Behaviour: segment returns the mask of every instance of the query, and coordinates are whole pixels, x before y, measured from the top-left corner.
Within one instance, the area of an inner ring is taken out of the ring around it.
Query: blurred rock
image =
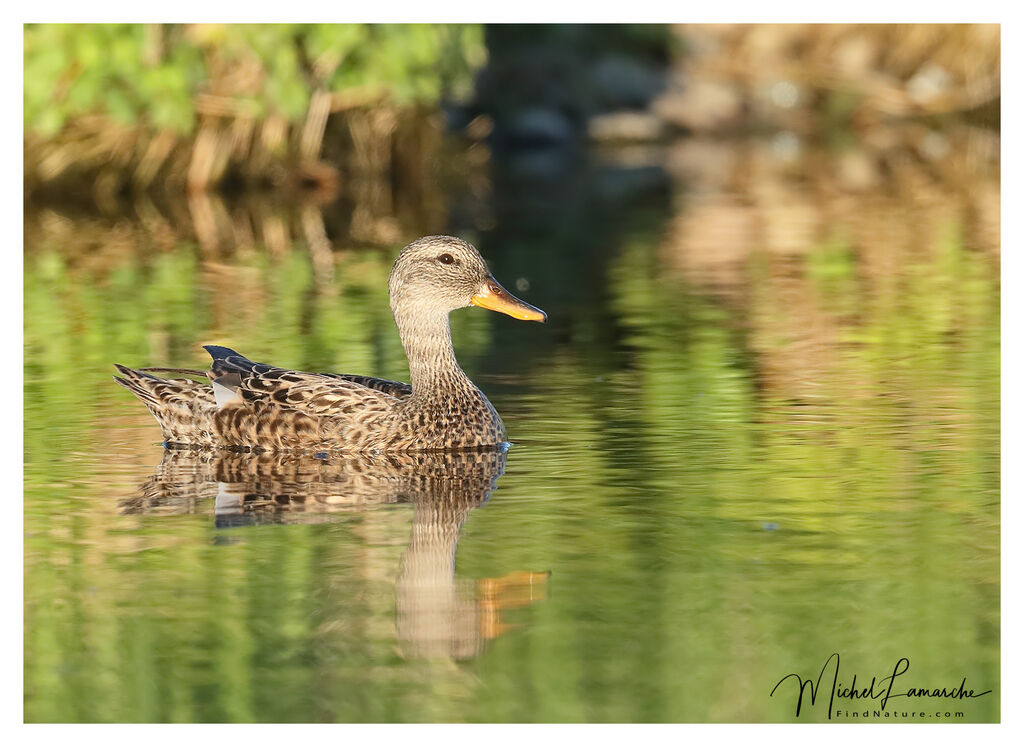
[[[556,24],[534,25],[498,24],[486,28],[488,62],[477,78],[473,114],[488,114],[494,121],[493,143],[500,148],[577,144],[587,139],[591,121],[608,113],[627,111],[641,112],[665,89],[670,52],[670,33],[664,26],[650,25],[590,24]],[[611,138],[650,139],[655,121],[611,119],[596,125],[601,138],[610,126],[615,128]]]
[[[709,78],[695,78],[684,84],[678,77],[669,89],[652,103],[652,111],[668,123],[684,129],[701,131],[721,129],[737,124],[743,115],[743,102],[739,91],[732,85]]]
[[[940,65],[930,62],[923,65],[906,84],[906,90],[909,97],[916,103],[925,104],[949,91],[953,83],[952,76]]]
[[[565,115],[554,109],[536,107],[522,110],[505,123],[504,137],[513,144],[522,145],[567,145],[575,140],[576,129]]]
[[[942,159],[949,151],[950,147],[949,138],[940,132],[931,130],[921,137],[917,145],[919,151],[924,158],[931,161],[936,161]]]
[[[876,187],[879,181],[878,167],[874,159],[863,149],[845,151],[838,159],[836,174],[837,181],[844,189],[855,192],[864,191]]]
[[[791,132],[785,131],[776,134],[770,141],[770,150],[773,157],[777,160],[784,163],[792,163],[796,161],[800,158],[803,148],[802,140],[795,134]]]
[[[868,72],[875,63],[877,55],[877,40],[864,35],[859,35],[841,40],[836,46],[833,56],[836,69],[846,75],[862,75]]]
[[[666,88],[666,74],[652,65],[633,59],[618,55],[603,58],[592,66],[590,76],[595,98],[595,105],[604,111],[613,111],[619,109],[642,109]]]

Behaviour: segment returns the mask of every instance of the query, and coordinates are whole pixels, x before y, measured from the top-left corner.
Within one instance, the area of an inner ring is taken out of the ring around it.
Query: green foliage
[[[134,24],[26,25],[24,35],[24,114],[26,128],[46,138],[55,135],[69,121],[88,114],[107,114],[119,122],[188,133],[196,126],[196,96],[207,91],[235,99],[239,110],[255,117],[278,112],[294,123],[305,115],[313,86],[325,85],[331,93],[357,89],[372,96],[391,97],[398,105],[435,104],[444,96],[466,96],[474,69],[484,61],[482,29],[473,25],[258,24],[252,25],[149,26]],[[241,90],[230,76],[243,64],[253,64],[260,73]]]
[[[153,126],[187,132],[193,127],[192,98],[203,78],[202,57],[198,48],[183,44],[173,45],[160,62],[144,63],[149,42],[144,26],[127,24],[59,25],[26,25],[24,37],[25,126],[43,136],[53,136],[70,119],[87,114],[104,113],[127,125],[146,118]]]

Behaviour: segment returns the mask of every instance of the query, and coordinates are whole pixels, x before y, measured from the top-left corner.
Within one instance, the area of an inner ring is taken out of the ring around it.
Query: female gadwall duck
[[[116,365],[123,378],[113,377],[140,398],[160,424],[166,444],[271,451],[293,450],[396,451],[440,450],[497,445],[505,440],[504,424],[489,401],[460,368],[453,351],[448,317],[451,311],[472,305],[498,311],[522,320],[546,321],[546,313],[510,295],[493,277],[476,249],[465,241],[447,236],[430,236],[411,243],[399,255],[389,277],[390,304],[409,363],[412,385],[364,376],[300,372],[253,362],[227,347],[204,346],[214,359],[210,372],[175,369],[132,369]],[[167,371],[201,377],[202,381],[183,378],[163,379],[153,373]]]

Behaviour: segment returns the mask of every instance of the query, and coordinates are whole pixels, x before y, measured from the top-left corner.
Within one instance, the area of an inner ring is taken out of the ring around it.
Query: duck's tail
[[[115,367],[122,376],[113,376],[116,382],[130,391],[143,402],[160,425],[165,444],[204,446],[213,445],[212,417],[217,408],[213,390],[206,372],[189,369],[177,369],[155,368],[133,369],[115,363]],[[153,371],[196,377],[204,381],[197,381],[191,378],[176,378],[166,379],[153,375]]]

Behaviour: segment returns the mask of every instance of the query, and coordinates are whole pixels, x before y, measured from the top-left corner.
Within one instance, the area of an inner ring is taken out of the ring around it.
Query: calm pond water
[[[788,672],[815,679],[832,652],[841,654],[841,685],[888,676],[902,656],[912,663],[899,687],[966,687],[994,692],[964,702],[894,699],[885,711],[961,711],[944,722],[999,720],[999,173],[990,137],[949,133],[942,158],[927,158],[910,145],[819,150],[783,139],[732,143],[684,142],[659,151],[625,151],[562,164],[547,156],[501,160],[445,190],[428,216],[401,202],[370,208],[197,200],[182,209],[139,204],[116,214],[31,206],[25,218],[25,720],[30,721],[825,721],[825,695],[795,718],[796,684],[775,686]],[[297,368],[406,378],[407,370],[386,302],[386,276],[403,239],[442,230],[474,241],[506,287],[549,312],[548,325],[524,324],[473,308],[451,317],[459,360],[503,416],[513,445],[505,452],[412,459],[281,458],[165,452],[146,409],[112,382],[112,364],[205,367],[201,343],[229,344],[254,359]]]

